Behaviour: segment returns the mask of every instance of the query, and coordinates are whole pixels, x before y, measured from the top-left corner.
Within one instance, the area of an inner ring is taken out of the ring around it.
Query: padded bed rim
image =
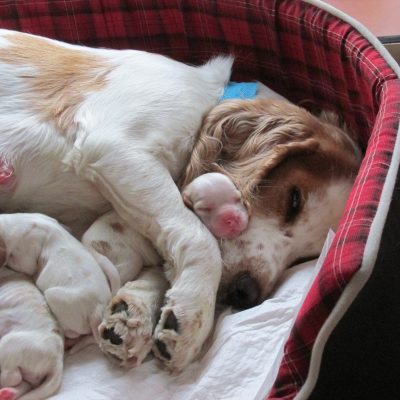
[[[380,245],[380,241],[385,224],[390,205],[390,201],[394,190],[400,162],[400,125],[399,127],[391,162],[383,187],[381,198],[374,218],[371,225],[363,256],[361,268],[355,273],[343,292],[340,298],[332,310],[329,316],[321,328],[317,336],[312,350],[308,375],[302,387],[294,399],[298,400],[306,400],[311,394],[316,384],[318,377],[323,353],[326,344],[332,332],[365,285],[368,281],[374,269],[377,256]],[[381,55],[397,75],[400,80],[400,67],[376,36],[371,33],[365,26],[350,16],[339,10],[319,0],[302,0],[305,2],[320,8],[348,23],[364,36]]]

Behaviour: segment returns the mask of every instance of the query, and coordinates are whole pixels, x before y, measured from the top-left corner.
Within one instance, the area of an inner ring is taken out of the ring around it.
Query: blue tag
[[[254,99],[257,93],[258,86],[258,82],[245,82],[241,83],[233,82],[229,82],[227,86],[225,87],[223,95],[220,98],[220,100],[237,99]]]

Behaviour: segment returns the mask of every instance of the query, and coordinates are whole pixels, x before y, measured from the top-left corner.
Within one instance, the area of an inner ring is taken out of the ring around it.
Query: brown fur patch
[[[121,223],[117,222],[112,222],[114,223],[110,223],[110,226],[115,232],[120,233],[122,234],[125,230],[124,226]]]
[[[230,177],[240,191],[243,199],[251,210],[258,197],[261,202],[266,193],[275,199],[280,212],[288,196],[278,189],[282,187],[282,180],[307,189],[333,178],[347,177],[353,179],[356,175],[360,161],[355,153],[355,145],[352,141],[351,136],[331,119],[317,118],[302,108],[285,101],[260,99],[252,101],[242,101],[236,100],[223,102],[212,110],[205,119],[201,131],[185,173],[179,182],[184,186],[201,174],[217,170]],[[302,180],[298,185],[291,175],[298,167],[304,171],[297,176]],[[261,208],[271,208],[265,200]],[[289,169],[287,159],[291,162]]]
[[[45,121],[54,123],[64,134],[73,123],[76,111],[88,93],[102,89],[105,84],[107,75],[112,68],[105,60],[91,53],[71,48],[64,47],[43,38],[19,33],[4,36],[11,45],[0,49],[0,61],[9,64],[21,67],[32,67],[32,71],[27,70],[21,77],[31,90],[27,95],[32,109]]]
[[[99,241],[93,241],[91,242],[91,246],[98,252],[103,255],[107,256],[107,252],[108,254],[112,249],[111,245],[107,242],[102,240],[97,240]]]

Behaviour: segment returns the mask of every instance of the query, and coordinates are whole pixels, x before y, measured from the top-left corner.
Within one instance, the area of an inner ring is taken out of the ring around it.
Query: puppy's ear
[[[182,198],[184,203],[189,209],[193,210],[193,204],[189,195],[185,189],[182,193]]]

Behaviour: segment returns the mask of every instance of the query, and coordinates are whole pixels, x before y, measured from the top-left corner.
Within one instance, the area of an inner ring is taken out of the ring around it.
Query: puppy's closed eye
[[[209,213],[212,209],[212,207],[207,207],[203,206],[201,207],[197,207],[195,208],[196,212],[200,212]]]

